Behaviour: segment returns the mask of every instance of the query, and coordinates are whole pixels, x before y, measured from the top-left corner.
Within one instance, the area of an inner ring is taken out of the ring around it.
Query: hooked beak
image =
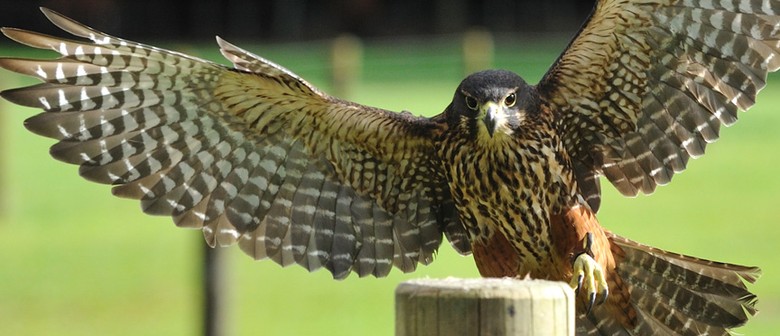
[[[487,102],[481,106],[481,111],[484,115],[483,121],[487,129],[489,136],[492,138],[495,131],[497,125],[496,120],[497,115],[501,107],[494,102]]]

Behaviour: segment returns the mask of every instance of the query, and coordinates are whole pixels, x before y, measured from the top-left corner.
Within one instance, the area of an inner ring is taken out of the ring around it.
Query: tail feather
[[[638,312],[638,320],[642,321],[636,325],[632,331],[631,335],[689,335],[686,333],[681,334],[671,329],[671,327],[652,315],[650,311],[640,309]],[[694,332],[694,335],[703,335],[703,333]],[[710,335],[722,335],[718,333],[713,333]]]
[[[640,278],[625,279],[630,283],[637,283],[631,287],[632,295],[632,301],[638,312],[637,327],[642,327],[653,331],[653,334],[686,335],[729,335],[726,327],[721,326],[722,322],[710,318],[703,313],[712,307],[702,309],[702,307],[693,308],[694,305],[686,305],[672,299],[661,293],[665,292],[648,283],[642,283]],[[637,336],[644,334],[636,332]],[[643,325],[646,324],[648,328]]]
[[[576,325],[577,327],[576,332],[577,336],[592,335],[629,336],[633,334],[622,324],[619,319],[614,318],[615,311],[604,306],[595,307],[595,308],[589,313],[580,313],[578,316]]]
[[[760,275],[760,268],[721,263],[664,251],[609,233],[617,259],[616,273],[628,288],[630,295],[630,305],[636,312],[636,319],[630,319],[630,325],[605,322],[605,319],[614,322],[627,319],[617,316],[609,316],[616,310],[608,305],[595,309],[590,315],[582,314],[578,318],[579,335],[730,335],[732,329],[745,324],[750,317],[756,314],[756,296],[748,290],[745,282],[754,283]]]
[[[739,297],[723,296],[699,292],[686,286],[670,281],[659,273],[641,268],[637,268],[630,265],[621,265],[619,273],[624,280],[629,283],[632,288],[632,299],[636,298],[635,292],[641,289],[648,295],[639,297],[644,300],[650,298],[651,302],[647,306],[642,308],[652,309],[656,302],[667,302],[674,305],[679,311],[695,320],[714,325],[735,325],[745,321],[748,317]]]
[[[747,292],[747,286],[741,281],[744,280],[752,284],[761,276],[761,270],[757,267],[753,267],[730,264],[707,260],[666,251],[636,242],[613,234],[610,238],[612,242],[624,249],[625,253],[639,253],[643,252],[656,258],[643,260],[644,262],[651,261],[662,260],[667,262],[671,265],[678,266],[687,271],[685,272],[674,271],[671,273],[679,276],[685,281],[690,282],[691,277],[706,276],[718,280],[723,284],[727,284],[729,289],[733,285]],[[707,282],[702,282],[695,285],[702,286],[702,290],[708,290],[704,286],[711,283]],[[717,287],[724,290],[727,287]],[[653,265],[646,264],[645,267]]]
[[[578,336],[591,335],[599,335],[599,331],[596,326],[595,322],[591,320],[588,315],[580,314],[578,317],[576,324],[576,333]]]

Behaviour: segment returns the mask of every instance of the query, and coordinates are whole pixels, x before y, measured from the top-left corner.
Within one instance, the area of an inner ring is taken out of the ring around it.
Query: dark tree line
[[[424,35],[460,32],[471,27],[482,27],[497,32],[546,32],[569,31],[577,29],[592,7],[593,0],[544,1],[534,0],[343,0],[145,0],[1,0],[0,5],[0,26],[47,28],[45,21],[37,10],[37,6],[45,6],[112,33],[132,38],[210,39],[217,34],[234,38],[285,40],[300,40],[326,38],[347,32],[363,37]]]

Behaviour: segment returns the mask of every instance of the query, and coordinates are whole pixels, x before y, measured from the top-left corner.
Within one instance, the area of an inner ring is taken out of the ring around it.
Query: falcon
[[[324,267],[339,279],[353,273],[383,277],[395,267],[406,273],[431,262],[444,236],[459,253],[471,254],[484,277],[529,277],[569,282],[578,292],[577,334],[587,335],[725,335],[756,313],[756,298],[744,284],[757,279],[760,269],[705,260],[656,249],[611,233],[597,222],[602,175],[625,196],[651,193],[685,168],[688,159],[702,155],[707,144],[717,139],[720,126],[734,124],[738,111],[751,107],[769,72],[780,68],[780,2],[755,0],[599,0],[585,24],[538,84],[529,86],[518,74],[504,70],[483,70],[464,79],[441,114],[427,118],[370,107],[329,96],[286,69],[218,38],[219,47],[233,67],[113,37],[44,8],[43,13],[57,26],[81,39],[71,40],[13,28],[1,30],[8,38],[35,48],[52,49],[62,56],[53,60],[1,58],[0,67],[43,80],[42,84],[2,91],[2,97],[16,104],[44,109],[24,123],[30,131],[59,141],[50,149],[53,158],[78,165],[81,177],[113,186],[113,195],[140,200],[144,213],[172,216],[176,226],[201,229],[210,246],[236,245],[255,259],[270,259],[282,265],[297,264],[311,271]]]

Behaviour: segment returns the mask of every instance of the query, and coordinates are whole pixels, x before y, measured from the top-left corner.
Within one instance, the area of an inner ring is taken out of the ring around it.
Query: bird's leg
[[[573,265],[573,275],[570,284],[577,294],[581,289],[585,290],[588,296],[588,312],[589,314],[596,300],[597,295],[601,296],[599,304],[604,303],[607,299],[609,291],[604,272],[601,266],[595,259],[592,251],[593,237],[593,233],[587,232],[583,244],[584,251],[579,254],[574,258]]]

